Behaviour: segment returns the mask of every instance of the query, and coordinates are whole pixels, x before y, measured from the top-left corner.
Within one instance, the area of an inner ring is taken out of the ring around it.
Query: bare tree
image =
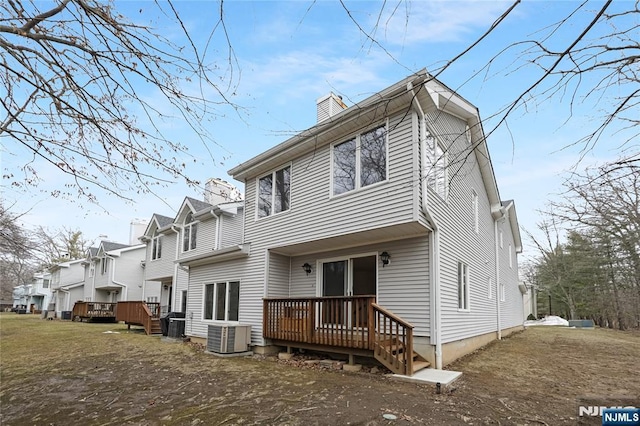
[[[57,0],[49,2],[7,0],[0,4],[0,80],[5,89],[0,96],[0,137],[15,144],[6,151],[29,153],[20,170],[3,170],[3,176],[10,185],[28,190],[38,186],[41,180],[38,159],[70,177],[68,187],[55,189],[51,195],[73,199],[79,196],[97,203],[95,189],[99,188],[123,198],[131,198],[130,194],[152,192],[155,187],[177,179],[196,184],[186,170],[189,155],[185,141],[177,141],[165,136],[162,126],[167,120],[178,119],[190,126],[211,154],[213,139],[207,130],[207,124],[219,114],[219,108],[236,107],[229,98],[237,83],[236,62],[223,19],[222,1],[219,5],[218,21],[213,23],[207,43],[219,35],[228,45],[228,54],[214,58],[217,63],[208,63],[208,44],[198,45],[188,32],[174,3],[170,1],[143,4],[157,12],[184,35],[187,45],[180,46],[163,36],[160,29],[140,23],[148,9],[140,9],[140,18],[136,21],[117,12],[114,1],[84,0]]]
[[[32,235],[20,226],[18,222],[20,216],[13,214],[0,201],[0,300],[11,300],[13,288],[30,280],[35,269],[34,254],[36,245]]]
[[[83,258],[86,254],[89,243],[85,240],[81,231],[63,227],[57,230],[52,230],[39,227],[34,236],[37,242],[37,247],[36,251],[41,265],[46,268],[59,263]]]

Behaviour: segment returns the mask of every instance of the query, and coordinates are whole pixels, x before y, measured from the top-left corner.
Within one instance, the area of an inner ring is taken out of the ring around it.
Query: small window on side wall
[[[458,262],[458,310],[469,310],[469,276],[468,265],[462,262]]]

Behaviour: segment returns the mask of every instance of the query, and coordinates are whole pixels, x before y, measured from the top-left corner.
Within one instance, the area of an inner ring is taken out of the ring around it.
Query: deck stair
[[[430,363],[420,355],[413,350],[410,357],[405,357],[406,345],[396,339],[390,339],[380,343],[375,353],[375,358],[392,371],[397,374],[412,375],[421,370],[430,366]],[[412,358],[410,363],[409,358]]]
[[[157,334],[161,334],[160,315],[160,305],[161,304],[141,301],[125,301],[121,302],[118,302],[117,321],[124,321],[128,326],[129,329],[131,325],[143,326],[146,334],[148,335]]]
[[[418,371],[428,367],[431,364],[424,358],[413,350],[413,332],[414,326],[410,323],[375,303],[372,304],[375,324],[373,342],[374,358],[393,372],[397,374],[409,376],[414,374]]]

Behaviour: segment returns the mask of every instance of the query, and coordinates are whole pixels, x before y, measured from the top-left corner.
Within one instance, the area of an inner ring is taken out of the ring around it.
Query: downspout
[[[497,325],[497,339],[501,340],[502,336],[501,331],[501,324],[500,287],[500,277],[499,254],[499,238],[498,223],[500,218],[494,219],[494,234],[495,256],[495,260],[496,292],[496,303]]]
[[[421,154],[420,181],[420,185],[422,193],[422,204],[421,208],[432,228],[432,237],[430,243],[430,280],[432,284],[433,292],[433,312],[431,312],[435,345],[435,369],[442,370],[442,349],[441,326],[441,295],[439,278],[440,264],[439,226],[435,218],[429,211],[426,169],[425,165],[427,161],[426,152],[426,118],[418,99],[411,82],[407,84],[407,90],[412,93],[414,109],[419,113],[421,130],[419,139]]]
[[[171,230],[176,233],[175,261],[179,260],[180,240],[180,232],[173,223],[171,226]],[[176,262],[174,262],[174,267],[172,287],[172,292],[177,292],[178,284],[178,272],[179,264]],[[168,309],[173,312],[173,307],[169,306]],[[175,295],[172,300],[174,304],[176,300]]]
[[[507,213],[513,204],[511,202],[507,207],[501,206],[496,213],[500,215],[494,219],[495,254],[496,276],[496,302],[497,324],[497,339],[502,340],[501,325],[501,304],[500,281],[499,242],[499,237],[498,222],[502,223],[506,221]]]
[[[221,218],[222,214],[218,215],[215,212],[212,208],[211,213],[216,219],[216,233],[214,241],[214,250],[216,250],[220,248],[220,241],[221,223]]]

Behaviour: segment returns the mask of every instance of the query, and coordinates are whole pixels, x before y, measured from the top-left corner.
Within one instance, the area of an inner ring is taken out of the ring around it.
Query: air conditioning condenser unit
[[[226,354],[245,352],[249,350],[249,346],[251,342],[251,325],[212,325],[208,325],[207,344],[207,351],[215,353]]]

